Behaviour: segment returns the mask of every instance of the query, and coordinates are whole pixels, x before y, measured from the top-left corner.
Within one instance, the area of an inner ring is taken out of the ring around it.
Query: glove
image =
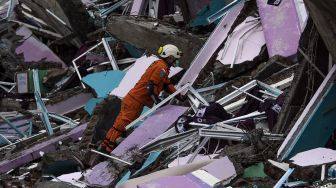
[[[153,95],[150,95],[150,96],[155,104],[159,104],[161,101],[161,100]]]

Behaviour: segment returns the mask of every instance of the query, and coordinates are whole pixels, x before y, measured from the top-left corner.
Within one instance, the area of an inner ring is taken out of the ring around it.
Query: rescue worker
[[[168,77],[170,71],[170,67],[176,65],[182,53],[176,46],[169,44],[159,48],[158,52],[161,58],[153,63],[145,72],[137,83],[122,100],[121,109],[112,127],[108,131],[104,140],[101,146],[101,151],[103,152],[110,153],[116,146],[116,140],[120,137],[125,134],[125,127],[140,116],[144,106],[152,107],[154,103],[157,104],[160,102],[158,96],[163,89],[169,93],[174,93],[176,90],[174,86],[170,81]],[[181,99],[182,97],[178,95],[177,99]]]

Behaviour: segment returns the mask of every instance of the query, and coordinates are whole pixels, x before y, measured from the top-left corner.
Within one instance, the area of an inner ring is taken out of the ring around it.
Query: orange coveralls
[[[168,77],[170,69],[168,65],[165,61],[160,59],[160,60],[154,62],[146,71],[138,82],[133,89],[132,88],[122,101],[121,109],[112,127],[108,131],[104,140],[102,144],[102,149],[110,153],[116,146],[116,140],[126,131],[125,127],[133,121],[140,116],[144,106],[152,107],[154,101],[149,95],[148,88],[147,90],[148,82],[151,81],[154,83],[154,88],[153,93],[156,97],[166,86],[169,93],[174,93],[176,90],[174,86],[170,81]]]

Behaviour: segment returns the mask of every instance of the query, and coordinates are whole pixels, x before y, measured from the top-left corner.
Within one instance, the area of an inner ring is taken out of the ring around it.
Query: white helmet
[[[165,58],[170,56],[171,55],[177,59],[179,59],[181,57],[182,53],[175,45],[167,44],[168,45],[164,45],[164,46],[159,48],[158,52],[161,57]]]

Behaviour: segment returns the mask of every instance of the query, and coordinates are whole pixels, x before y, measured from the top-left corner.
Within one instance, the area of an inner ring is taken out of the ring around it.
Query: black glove
[[[155,104],[159,104],[161,101],[161,100],[153,95],[150,95],[150,96]]]

